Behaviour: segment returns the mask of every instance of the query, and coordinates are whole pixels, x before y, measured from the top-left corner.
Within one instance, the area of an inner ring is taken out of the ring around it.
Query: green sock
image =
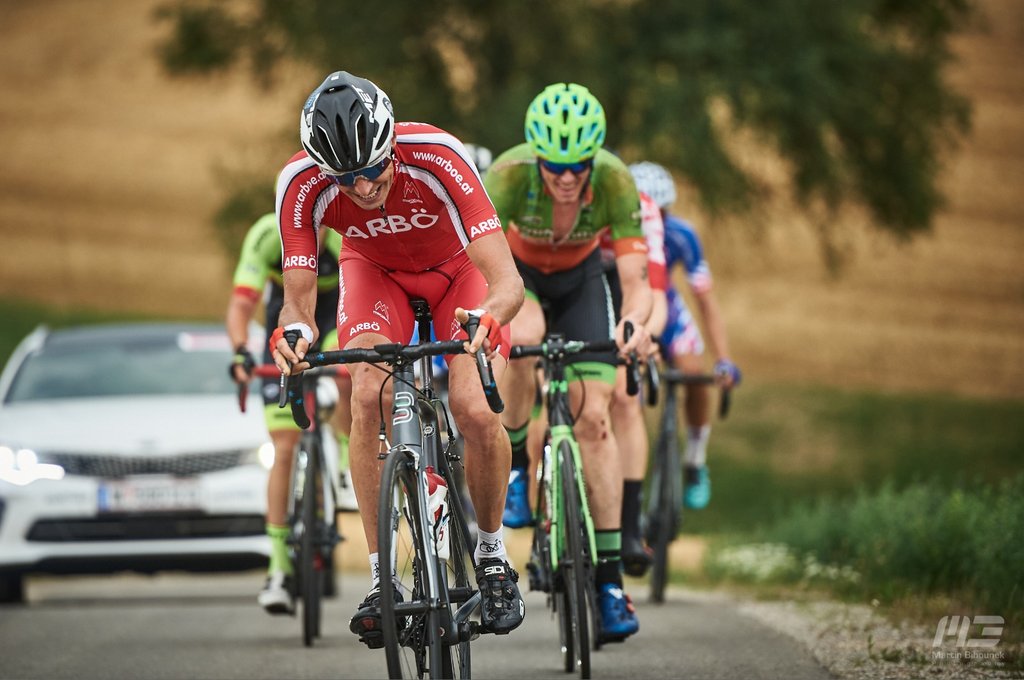
[[[508,434],[511,443],[512,455],[511,466],[526,469],[529,465],[529,460],[526,448],[526,443],[529,421],[518,428],[505,428]]]
[[[622,583],[621,568],[621,530],[616,528],[611,530],[595,530],[595,539],[598,561],[595,573],[595,584],[599,586],[606,583],[613,583],[621,587]]]
[[[287,575],[291,575],[293,571],[292,563],[290,557],[287,541],[290,531],[288,526],[275,525],[268,523],[266,525],[266,531],[271,543],[271,552],[268,572],[282,571]]]
[[[349,435],[337,432],[336,437],[338,443],[339,465],[339,469],[343,471],[349,469]]]

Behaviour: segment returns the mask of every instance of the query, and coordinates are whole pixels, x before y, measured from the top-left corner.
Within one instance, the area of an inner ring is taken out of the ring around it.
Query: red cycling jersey
[[[463,145],[452,135],[434,126],[420,123],[397,123],[396,127],[395,170],[393,183],[384,205],[378,210],[364,211],[342,194],[339,187],[327,179],[305,151],[295,154],[279,175],[277,186],[277,215],[283,249],[283,270],[304,269],[316,271],[317,231],[321,226],[330,227],[343,235],[343,249],[357,252],[386,270],[414,272],[434,268],[459,255],[470,242],[485,235],[503,233],[499,218]]]

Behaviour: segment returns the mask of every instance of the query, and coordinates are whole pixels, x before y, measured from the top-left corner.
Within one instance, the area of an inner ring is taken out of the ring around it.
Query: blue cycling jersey
[[[704,258],[703,250],[699,237],[690,223],[674,215],[663,213],[665,232],[664,237],[666,256],[666,270],[671,271],[676,264],[682,265],[689,283],[694,290],[699,291],[708,290],[711,286],[711,273],[708,264]]]
[[[702,245],[694,228],[686,221],[674,215],[663,213],[666,269],[670,273],[677,264],[683,266],[688,284],[696,294],[711,290],[712,282],[710,268],[704,257]],[[661,337],[662,353],[666,356],[678,356],[688,354],[701,355],[704,350],[703,340],[698,326],[695,322],[682,296],[671,285],[665,290],[668,304],[666,325]]]

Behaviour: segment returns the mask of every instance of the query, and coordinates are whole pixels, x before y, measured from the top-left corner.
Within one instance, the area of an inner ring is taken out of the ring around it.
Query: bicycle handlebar
[[[512,345],[510,353],[510,359],[515,359],[529,357],[545,357],[588,352],[599,353],[617,351],[617,345],[614,340],[605,340],[592,342],[575,340],[567,341],[559,334],[552,334],[547,337],[543,343],[536,345]]]
[[[313,369],[343,364],[364,363],[393,363],[399,360],[413,361],[426,357],[465,353],[463,341],[454,340],[430,342],[413,345],[404,345],[400,343],[386,343],[375,345],[371,348],[360,348],[312,352],[302,359]],[[482,386],[489,405],[493,412],[500,413],[504,407],[497,388],[490,363],[481,348],[476,354],[476,362]],[[303,429],[310,427],[303,400],[303,395],[292,386],[289,376],[281,375],[281,389],[279,406],[283,407],[287,403],[291,403],[293,419]],[[286,331],[285,337],[292,345],[293,341],[289,336],[290,331]]]
[[[661,376],[664,381],[670,385],[714,385],[718,383],[717,376],[710,374],[697,374],[687,373],[671,368],[666,368],[661,371]],[[719,409],[719,418],[724,419],[727,415],[731,406],[731,388],[722,387]]]

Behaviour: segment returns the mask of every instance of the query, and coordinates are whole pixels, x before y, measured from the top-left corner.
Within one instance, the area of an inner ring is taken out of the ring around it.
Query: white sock
[[[499,526],[498,531],[491,533],[478,528],[478,540],[474,555],[475,559],[478,561],[485,558],[496,558],[507,560],[507,555],[503,539],[503,527]]]
[[[698,427],[688,427],[688,435],[684,458],[686,466],[697,467],[706,466],[707,446],[711,428],[709,424]]]
[[[379,584],[380,578],[379,552],[374,552],[369,555],[369,561],[371,577],[372,578],[371,589]]]

